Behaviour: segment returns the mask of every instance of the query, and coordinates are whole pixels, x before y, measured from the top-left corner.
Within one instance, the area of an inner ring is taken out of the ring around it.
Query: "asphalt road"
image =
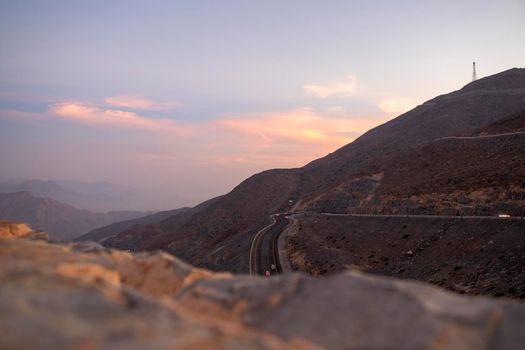
[[[250,274],[255,274],[264,275],[267,270],[274,274],[282,272],[281,264],[279,260],[278,243],[278,237],[290,222],[287,218],[288,213],[280,213],[278,214],[272,214],[271,217],[273,222],[259,231],[254,237],[251,245],[250,254],[250,267],[249,265]],[[325,216],[344,216],[367,217],[394,217],[417,218],[445,218],[454,219],[479,218],[501,220],[523,220],[523,217],[515,217],[505,218],[494,216],[454,216],[432,215],[396,215],[348,214],[326,213],[319,213]],[[272,272],[271,265],[275,263],[276,270]]]
[[[287,214],[273,214],[272,217],[273,223],[260,230],[253,239],[250,252],[250,274],[257,274],[264,275],[266,271],[270,271],[273,274],[282,272],[278,251],[278,238],[281,233],[289,223],[289,220],[286,218]],[[272,271],[271,268],[272,263],[276,265],[276,271]]]

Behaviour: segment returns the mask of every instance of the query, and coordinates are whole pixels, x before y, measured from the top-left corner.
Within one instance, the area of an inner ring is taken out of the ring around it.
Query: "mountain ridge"
[[[431,187],[429,193],[420,194],[441,202],[438,207],[422,205],[403,194],[397,194],[395,198],[380,197],[382,183],[405,181],[411,176],[404,171],[395,176],[399,158],[408,161],[405,170],[428,167],[426,158],[431,151],[444,157],[456,157],[453,150],[427,149],[429,142],[447,137],[473,133],[510,115],[525,109],[525,69],[511,69],[466,85],[461,89],[432,99],[390,121],[370,130],[351,143],[322,158],[313,161],[301,168],[268,170],[250,177],[210,206],[193,214],[191,218],[178,226],[177,215],[158,224],[154,241],[144,234],[140,240],[134,240],[133,250],[163,249],[196,265],[216,270],[245,271],[248,261],[249,243],[255,232],[269,223],[269,214],[290,211],[292,202],[297,210],[327,211],[336,208],[342,212],[370,211],[370,205],[377,205],[380,211],[438,213],[453,210],[458,213],[469,213],[471,209],[457,201],[454,194],[462,180],[452,167],[444,172],[447,162],[432,164],[436,168],[431,177],[442,174],[442,181],[452,180],[447,193]],[[141,230],[136,228],[134,233],[124,232],[107,241],[106,245],[114,247],[126,246],[124,236],[130,238]],[[502,150],[509,146],[518,151],[524,149],[521,138],[507,138],[504,144],[494,144]],[[498,201],[484,204],[484,211],[494,214],[498,211]],[[518,162],[515,179],[524,178],[524,169]],[[524,209],[523,203],[510,199],[518,212]],[[524,184],[517,182],[516,194],[525,191]],[[485,149],[484,154],[494,157],[490,143]],[[470,176],[478,170],[476,162],[472,161]],[[411,158],[414,152],[422,152],[420,160]],[[474,156],[479,156],[467,146],[465,150]],[[488,190],[496,186],[498,179],[495,184],[486,183]],[[468,188],[467,191],[475,192],[476,188]]]
[[[81,235],[86,232],[95,228],[119,221],[140,217],[149,214],[145,212],[121,211],[110,211],[106,213],[96,213],[82,209],[78,209],[73,206],[48,198],[34,197],[26,191],[11,193],[0,193],[0,218],[15,221],[26,222],[36,229],[45,231],[54,240],[69,240]]]

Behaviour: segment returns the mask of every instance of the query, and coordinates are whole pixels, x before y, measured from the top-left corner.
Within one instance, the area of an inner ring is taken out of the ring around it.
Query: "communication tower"
[[[472,80],[473,81],[477,80],[476,65],[476,64],[477,63],[473,62]]]

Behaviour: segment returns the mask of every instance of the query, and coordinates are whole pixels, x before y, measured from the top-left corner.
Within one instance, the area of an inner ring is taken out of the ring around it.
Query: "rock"
[[[0,239],[0,344],[0,349],[212,349],[218,348],[233,349],[297,349],[294,345],[271,334],[247,327],[237,321],[224,319],[212,313],[203,314],[195,313],[172,298],[182,286],[211,274],[191,267],[165,254],[155,254],[136,256],[116,251],[85,253],[73,251],[70,246],[23,240]]]
[[[516,329],[525,326],[525,308],[520,304],[505,303],[499,304],[489,299],[460,297],[423,284],[369,276],[356,272],[347,272],[323,280],[315,279],[299,275],[290,275],[276,278],[269,281],[244,277],[228,281],[202,279],[197,285],[180,293],[177,298],[193,305],[203,303],[203,310],[210,307],[210,299],[215,299],[214,305],[220,305],[226,313],[233,313],[251,327],[260,328],[286,339],[298,338],[307,340],[327,349],[390,349],[422,349],[427,348],[454,349],[518,348],[525,337]],[[502,330],[508,327],[515,328],[511,335]]]
[[[43,232],[39,231],[35,231],[28,225],[24,223],[13,223],[8,221],[0,220],[0,238],[20,238],[39,239],[48,240],[48,236]]]
[[[381,277],[374,277],[355,271],[347,271],[322,280],[299,274],[291,274],[268,278],[212,272],[195,268],[166,253],[144,253],[136,254],[76,244],[52,244],[42,241],[0,238],[0,349],[216,349],[388,349],[519,349],[525,342],[525,305],[507,300],[461,296],[421,283]]]

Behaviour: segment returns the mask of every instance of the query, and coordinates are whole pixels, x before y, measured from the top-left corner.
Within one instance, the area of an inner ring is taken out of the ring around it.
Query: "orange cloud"
[[[326,98],[336,96],[350,96],[354,94],[356,89],[357,83],[357,78],[352,75],[341,81],[335,81],[324,84],[307,84],[303,85],[303,89],[304,89],[306,93],[315,95],[321,98]]]
[[[367,130],[385,121],[385,114],[383,119],[356,117],[341,106],[332,106],[319,110],[307,108],[261,113],[223,115],[213,120],[190,123],[181,125],[173,120],[148,118],[138,113],[73,102],[51,105],[46,112],[36,114],[13,111],[0,111],[0,118],[4,114],[21,121],[32,120],[41,115],[43,121],[57,119],[105,128],[115,128],[121,134],[132,130],[131,147],[119,137],[113,138],[111,133],[103,133],[111,142],[101,142],[91,147],[72,144],[76,149],[63,148],[68,155],[45,162],[57,165],[51,168],[75,171],[77,167],[92,176],[105,178],[109,176],[133,183],[162,188],[174,188],[179,196],[192,198],[193,203],[227,191],[252,174],[268,169],[299,167],[327,154],[350,142]],[[63,140],[56,138],[57,145],[63,145]]]
[[[221,126],[233,130],[241,134],[256,136],[263,140],[270,141],[281,138],[307,143],[322,144],[336,144],[347,143],[353,140],[356,136],[369,129],[371,125],[376,125],[379,120],[360,119],[325,117],[322,116],[311,109],[305,108],[282,112],[261,113],[250,116],[240,116],[224,117],[216,121]]]
[[[113,106],[124,108],[138,109],[151,110],[157,110],[168,109],[174,107],[180,106],[180,103],[173,103],[157,102],[137,96],[131,95],[121,95],[119,96],[108,97],[104,100],[106,104]]]
[[[385,113],[394,114],[400,114],[409,111],[415,107],[420,103],[417,99],[405,97],[390,97],[392,98],[387,98],[380,101],[378,105],[381,110]]]
[[[65,119],[73,120],[87,124],[107,126],[139,128],[154,131],[161,131],[182,132],[185,128],[168,119],[152,119],[143,117],[135,113],[126,111],[110,109],[102,109],[98,107],[75,103],[61,103],[55,105],[50,108],[51,113]]]
[[[381,119],[356,117],[351,115],[341,106],[329,107],[321,111],[308,108],[302,108],[279,112],[256,113],[243,115],[237,114],[224,115],[214,120],[195,123],[181,124],[169,119],[152,119],[133,112],[72,102],[50,105],[48,112],[42,114],[46,119],[59,118],[84,124],[110,128],[142,130],[156,135],[155,139],[142,150],[143,158],[148,164],[156,162],[170,162],[176,159],[178,164],[185,164],[190,168],[198,165],[199,169],[211,169],[215,165],[222,168],[241,169],[246,173],[277,167],[294,167],[301,166],[316,158],[321,157],[352,141],[366,131],[385,121],[386,117]],[[35,116],[10,111],[11,117],[21,119]]]
[[[324,113],[307,108],[303,108],[280,112],[257,113],[245,115],[227,115],[214,120],[193,125],[192,132],[181,137],[172,139],[164,144],[167,146],[147,155],[148,160],[176,160],[182,163],[195,163],[236,168],[240,167],[253,169],[254,172],[276,167],[298,167],[327,154],[352,141],[364,132],[387,120],[375,118],[353,118],[339,106],[334,112],[331,107]]]
[[[299,166],[318,157],[325,155],[350,142],[369,129],[387,120],[386,119],[368,118],[333,117],[325,116],[311,109],[304,108],[283,112],[261,113],[245,116],[238,115],[220,118],[215,123],[218,134],[229,135],[219,142],[215,142],[214,146],[209,155],[215,157],[213,161],[223,163],[227,161],[285,166]]]

